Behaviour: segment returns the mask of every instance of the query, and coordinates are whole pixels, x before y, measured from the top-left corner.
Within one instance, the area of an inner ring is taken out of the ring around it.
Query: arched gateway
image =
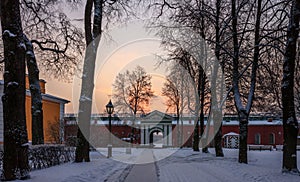
[[[140,119],[141,143],[141,145],[149,146],[153,145],[155,132],[156,133],[162,133],[162,146],[165,147],[169,147],[173,145],[172,142],[172,122],[174,118],[171,116],[156,110],[146,115]]]

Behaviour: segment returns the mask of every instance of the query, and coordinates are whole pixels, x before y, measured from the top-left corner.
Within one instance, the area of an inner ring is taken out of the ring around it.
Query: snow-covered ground
[[[233,181],[262,182],[274,181],[279,182],[300,182],[300,176],[281,173],[282,153],[281,151],[248,151],[248,164],[241,164],[237,162],[238,150],[232,149],[224,149],[225,157],[223,158],[218,158],[214,157],[214,150],[210,148],[210,154],[205,154],[197,152],[193,152],[189,149],[184,149],[176,152],[170,157],[157,162],[157,165],[159,169],[159,180],[165,182],[181,182],[186,181],[191,182],[195,181],[214,182],[229,182]],[[300,157],[298,157],[298,166],[300,167]],[[160,152],[156,151],[154,155],[160,155]],[[298,156],[300,155],[298,151]]]
[[[104,156],[96,152],[91,152],[90,154],[91,158],[91,162],[85,163],[87,162],[81,163],[68,163],[58,166],[51,167],[46,169],[32,171],[30,175],[32,179],[26,180],[32,182],[79,182],[77,181],[83,182],[87,181],[88,182],[100,182],[106,180],[109,176],[116,175],[119,171],[123,171],[128,165],[111,159],[108,159]]]
[[[157,159],[156,164],[159,181],[164,182],[188,182],[199,181],[212,182],[243,181],[256,182],[261,181],[296,182],[300,182],[300,176],[281,173],[282,151],[248,151],[249,164],[240,164],[237,162],[238,150],[232,149],[224,149],[225,158],[218,158],[214,157],[214,149],[209,149],[210,153],[206,154],[199,152],[194,152],[190,149],[175,149],[169,148],[167,149],[153,149],[154,159]],[[61,182],[67,182],[86,181],[90,182],[99,181],[123,181],[126,176],[129,172],[130,164],[123,162],[136,163],[152,162],[148,158],[143,159],[143,154],[146,149],[131,149],[132,154],[126,154],[126,149],[122,149],[113,149],[113,159],[108,159],[104,156],[106,153],[105,149],[100,149],[103,155],[96,152],[91,152],[91,157],[92,161],[89,163],[70,163],[41,170],[31,172],[31,179],[27,181],[40,182],[46,182],[50,181]],[[300,168],[300,152],[298,152],[298,165]]]

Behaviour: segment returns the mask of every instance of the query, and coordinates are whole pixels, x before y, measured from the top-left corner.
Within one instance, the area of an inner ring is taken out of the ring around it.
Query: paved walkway
[[[141,182],[145,181],[150,182],[158,182],[157,171],[155,164],[155,162],[152,149],[151,151],[149,148],[148,150],[143,151],[142,156],[141,154],[138,160],[137,161],[141,164],[136,164],[134,165],[125,179],[124,182]],[[151,163],[146,163],[146,162],[150,162]]]

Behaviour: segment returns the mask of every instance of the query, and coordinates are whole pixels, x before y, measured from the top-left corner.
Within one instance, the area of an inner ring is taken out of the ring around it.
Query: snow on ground
[[[111,159],[107,159],[106,156],[101,155],[96,152],[91,152],[90,156],[91,158],[91,162],[77,163],[69,163],[58,166],[51,167],[46,169],[32,171],[30,175],[31,175],[31,179],[25,181],[36,182],[79,182],[77,181],[86,182],[84,181],[91,182],[100,182],[106,180],[110,176],[115,175],[119,171],[123,171],[127,166],[127,164],[122,163],[115,161]]]
[[[184,182],[182,181],[191,182],[195,181],[216,182],[246,181],[253,182],[266,182],[270,181],[287,182],[300,182],[300,176],[281,173],[282,153],[281,151],[248,151],[248,164],[241,164],[237,162],[238,150],[232,149],[224,149],[225,157],[223,158],[216,158],[214,155],[214,149],[210,149],[208,154],[204,154],[201,152],[194,152],[189,149],[182,149],[173,154],[173,155],[156,163],[159,169],[159,180],[165,182]],[[155,155],[160,155],[159,150],[155,151]],[[298,158],[298,165],[300,168],[300,159]],[[298,151],[298,156],[300,155]]]
[[[156,165],[158,173],[159,182],[191,182],[195,181],[216,182],[229,182],[233,181],[260,182],[276,181],[281,182],[300,182],[300,176],[281,173],[282,151],[248,151],[249,164],[240,164],[237,162],[238,150],[234,149],[224,149],[225,158],[216,158],[214,155],[214,149],[209,149],[210,153],[204,154],[201,152],[193,152],[192,149],[182,149],[168,148],[166,149],[153,149],[154,159],[157,160]],[[117,149],[113,147],[113,159],[106,159],[107,149],[100,149],[101,154],[95,152],[91,152],[91,157],[92,161],[88,163],[70,163],[41,170],[32,171],[30,181],[37,182],[46,182],[50,181],[61,182],[74,182],[78,181],[99,182],[107,180],[110,181],[123,181],[132,168],[130,164],[145,162],[152,162],[148,159],[142,159],[146,149],[138,149],[132,148],[131,154],[126,154],[126,148],[121,148]],[[300,152],[298,152],[298,165],[300,168]],[[142,173],[138,175],[144,175]]]

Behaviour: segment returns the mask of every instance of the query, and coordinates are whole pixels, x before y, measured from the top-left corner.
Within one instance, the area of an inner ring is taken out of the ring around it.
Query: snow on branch
[[[18,35],[14,34],[8,30],[4,30],[3,32],[3,36],[6,37],[13,38],[18,37],[16,36]]]

